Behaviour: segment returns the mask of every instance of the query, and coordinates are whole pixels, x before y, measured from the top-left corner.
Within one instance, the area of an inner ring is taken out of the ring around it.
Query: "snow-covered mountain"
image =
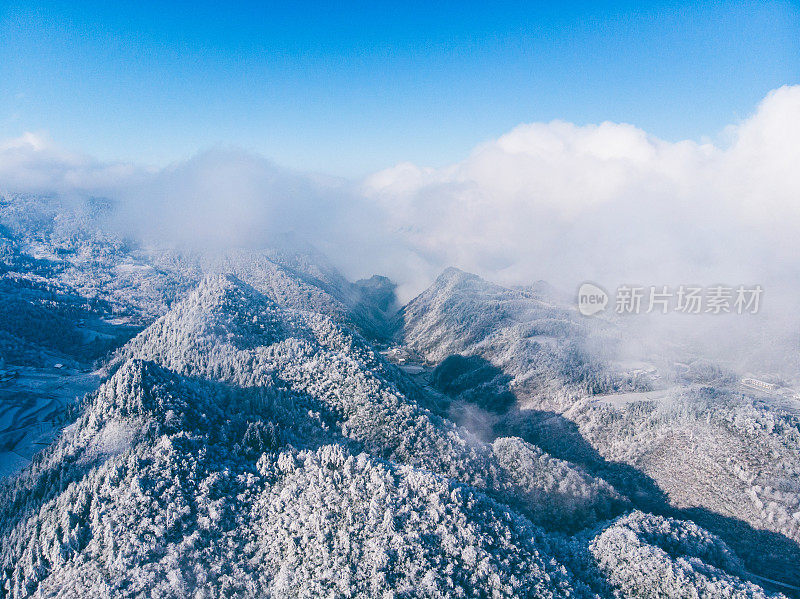
[[[59,416],[75,397],[100,384],[94,370],[105,363],[112,352],[168,310],[174,302],[199,284],[205,275],[219,273],[234,274],[249,282],[284,306],[324,313],[338,322],[346,323],[373,340],[388,336],[385,311],[393,304],[393,286],[387,281],[370,287],[366,282],[350,283],[313,248],[287,235],[274,249],[229,249],[225,253],[144,246],[112,233],[114,203],[100,199],[81,200],[21,195],[0,196],[0,391],[5,401],[0,404],[0,476],[12,473],[29,462],[34,452],[50,442],[59,425]]]
[[[426,360],[439,366],[433,373],[433,383],[446,391],[456,387],[455,399],[471,403],[501,398],[502,414],[491,418],[493,436],[518,436],[610,482],[639,508],[697,521],[723,537],[744,557],[749,566],[765,575],[800,587],[800,450],[800,409],[741,387],[737,379],[697,362],[680,369],[680,377],[657,361],[658,368],[620,367],[617,348],[625,330],[611,321],[583,318],[552,294],[528,289],[505,288],[456,269],[448,269],[423,293],[402,309],[396,318],[396,336]]]
[[[0,485],[0,588],[3,596],[121,597],[762,597],[794,592],[797,538],[798,425],[791,415],[755,405],[741,395],[723,411],[714,401],[728,391],[685,385],[667,402],[615,402],[607,398],[639,392],[647,385],[606,359],[619,334],[611,322],[590,326],[544,286],[511,290],[451,269],[395,316],[394,284],[381,276],[351,284],[311,248],[292,242],[274,249],[203,252],[136,246],[103,232],[101,214],[52,199],[11,197],[0,203],[4,255],[0,283],[12,308],[1,314],[3,371],[14,375],[0,385],[3,406],[41,404],[53,390],[32,380],[46,375],[63,383],[61,403],[49,407],[47,445]],[[44,422],[42,410],[30,409],[24,426]],[[469,430],[468,411],[491,429]]]

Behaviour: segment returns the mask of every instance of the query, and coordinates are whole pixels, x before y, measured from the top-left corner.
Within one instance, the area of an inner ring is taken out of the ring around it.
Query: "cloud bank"
[[[30,134],[0,144],[0,190],[105,195],[120,201],[120,225],[132,235],[163,242],[226,245],[266,244],[276,234],[292,230],[316,244],[352,277],[382,272],[400,282],[406,299],[424,286],[442,269],[451,264],[507,284],[526,284],[544,278],[570,290],[586,279],[606,284],[755,283],[782,285],[800,280],[800,85],[771,91],[749,118],[724,130],[718,143],[664,142],[631,125],[612,123],[582,126],[560,121],[521,125],[501,137],[477,147],[466,160],[438,170],[404,163],[355,182],[286,170],[257,155],[230,149],[215,149],[161,169],[115,164],[60,150],[44,137]]]
[[[767,95],[752,117],[724,131],[725,144],[662,141],[630,125],[610,123],[582,126],[560,121],[522,125],[500,138],[480,146],[465,161],[437,171],[404,164],[373,175],[363,184],[366,195],[381,205],[401,246],[434,266],[454,264],[509,283],[524,283],[541,277],[570,286],[587,279],[614,284],[637,281],[643,284],[749,282],[796,277],[800,244],[797,233],[800,222],[800,92],[799,86],[781,88]]]
[[[127,164],[109,164],[88,156],[58,148],[45,134],[28,132],[18,138],[0,141],[0,192],[10,193],[79,194],[114,194],[146,176],[147,171],[138,166]]]

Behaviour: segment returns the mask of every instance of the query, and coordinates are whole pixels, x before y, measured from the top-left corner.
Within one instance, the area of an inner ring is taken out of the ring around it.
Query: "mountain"
[[[11,502],[22,517],[8,517],[4,547],[4,580],[12,597],[59,590],[82,595],[135,596],[143,592],[181,596],[199,591],[219,596],[263,594],[302,591],[309,594],[353,589],[367,595],[391,589],[441,588],[447,571],[460,588],[476,585],[488,594],[494,585],[517,585],[520,590],[549,574],[569,589],[569,579],[539,556],[530,525],[510,517],[487,498],[426,473],[396,467],[347,451],[341,444],[301,450],[280,447],[281,430],[272,423],[268,406],[281,398],[233,391],[228,387],[184,379],[146,362],[129,361],[99,390],[74,428],[68,431],[25,483],[39,493],[16,492]],[[475,550],[474,564],[486,562],[477,572],[465,567],[460,558]],[[452,558],[442,555],[435,540],[446,537]],[[436,521],[427,517],[431,510],[442,510]]]
[[[0,402],[0,476],[11,474],[29,462],[34,453],[53,439],[65,411],[74,398],[100,385],[94,369],[105,363],[111,353],[160,316],[211,273],[231,273],[243,278],[284,306],[324,313],[363,332],[373,340],[387,336],[385,311],[393,302],[393,287],[386,287],[381,294],[369,293],[357,284],[350,283],[312,247],[290,236],[275,240],[275,246],[260,249],[232,248],[222,252],[140,245],[114,233],[114,202],[97,198],[79,199],[17,195],[0,196],[0,396],[6,401]]]
[[[285,430],[308,419],[306,412],[318,414],[324,436],[317,430],[302,430],[291,436],[292,445],[303,446],[312,438],[318,443],[336,441],[380,457],[430,471],[503,496],[521,486],[535,493],[536,483],[531,480],[517,481],[516,460],[500,459],[512,445],[489,446],[425,407],[427,398],[379,355],[360,335],[343,327],[326,315],[283,308],[234,276],[209,277],[181,303],[124,347],[109,368],[131,359],[148,360],[181,375],[213,379],[245,389],[277,385],[296,394],[301,411],[284,416]],[[531,449],[520,449],[527,460],[540,460],[551,469],[558,469],[558,479],[566,483],[558,493],[565,503],[579,502],[588,511],[586,515],[573,514],[572,522],[617,514],[626,503],[610,486],[556,460],[546,462]],[[530,504],[527,510],[542,517],[556,496]]]
[[[720,535],[740,553],[749,567],[767,577],[799,587],[800,539],[800,410],[748,391],[722,369],[696,362],[675,369],[659,356],[650,356],[657,366],[624,365],[617,348],[626,331],[618,322],[581,317],[574,308],[534,289],[505,288],[456,269],[448,269],[425,291],[401,310],[395,323],[397,339],[437,367],[432,373],[432,384],[459,402],[491,412],[492,433],[483,436],[518,436],[612,484],[642,510],[691,519]]]
[[[579,319],[544,285],[509,290],[453,269],[393,318],[394,285],[381,276],[351,284],[314,250],[294,242],[279,249],[229,249],[222,253],[144,247],[119,241],[97,225],[110,207],[64,206],[58,199],[10,198],[0,216],[7,229],[9,253],[2,279],[22,318],[2,317],[8,335],[3,367],[28,380],[28,399],[0,387],[2,402],[32,405],[54,391],[33,385],[45,375],[63,383],[61,406],[49,406],[50,432],[19,473],[0,481],[0,588],[6,597],[413,597],[769,597],[791,589],[792,573],[772,572],[763,565],[769,554],[753,535],[737,538],[710,516],[667,497],[644,472],[655,463],[679,482],[687,479],[667,456],[646,450],[663,437],[652,410],[596,399],[637,389],[635,377],[616,368],[602,353],[619,335],[612,322],[591,326]],[[792,477],[794,442],[785,419],[770,411],[755,430],[745,405],[729,408],[728,431],[743,427],[775,458],[770,467],[757,452],[738,476]],[[790,563],[792,536],[778,509],[790,505],[791,494],[770,486],[773,550],[774,564]],[[697,471],[681,502],[697,506],[707,499],[695,493],[704,477],[711,497],[729,491],[726,478]],[[390,335],[404,353],[424,356],[424,365],[410,371],[385,348]],[[744,459],[717,435],[705,440],[732,469]],[[459,426],[453,418],[471,411],[491,424],[491,435]],[[709,422],[704,434],[722,424],[687,408],[666,423]],[[102,350],[70,331],[97,328],[107,326]],[[66,231],[79,242],[64,256],[53,250]],[[129,279],[112,276],[119,264],[135,264]],[[33,329],[36,321],[52,323],[46,335]],[[29,430],[43,409],[24,416]],[[144,284],[129,296],[125,287],[133,280]],[[62,215],[86,214],[61,226]],[[42,359],[26,363],[29,347]],[[754,546],[766,559],[752,560]],[[626,459],[606,459],[616,451]]]
[[[518,439],[499,439],[490,447],[436,416],[400,391],[403,375],[380,358],[359,335],[340,327],[328,316],[284,307],[232,276],[209,277],[185,299],[123,347],[109,366],[111,377],[83,401],[77,421],[21,475],[3,489],[3,584],[11,598],[37,594],[138,596],[143,593],[174,596],[354,595],[501,596],[591,596],[596,590],[645,589],[653,572],[638,569],[636,553],[644,551],[654,568],[679,571],[672,583],[762,597],[762,589],[741,579],[746,571],[722,542],[695,527],[634,512],[610,524],[603,519],[626,510],[626,502],[608,485]],[[636,537],[635,546],[620,546],[619,538]],[[565,524],[576,536],[559,533]]]
[[[616,380],[597,359],[599,352],[591,350],[613,345],[618,342],[614,329],[602,326],[602,321],[592,321],[593,327],[584,319],[578,319],[574,310],[552,300],[550,294],[541,292],[536,288],[508,288],[487,282],[474,275],[448,267],[432,285],[398,312],[394,322],[396,340],[417,351],[427,362],[437,364],[454,355],[468,354],[486,357],[512,379],[511,385],[516,392],[529,396],[552,399],[573,391],[601,392],[615,390],[626,383],[622,380]]]

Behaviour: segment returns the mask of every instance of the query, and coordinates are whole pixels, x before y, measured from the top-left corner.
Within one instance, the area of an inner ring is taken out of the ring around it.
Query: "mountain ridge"
[[[85,234],[86,252],[118,248],[85,272],[77,259],[36,276],[62,286],[80,270],[79,298],[86,298],[93,276],[121,260],[130,274],[154,284],[139,297],[173,298],[139,313],[136,335],[116,337],[99,373],[104,379],[63,417],[72,422],[17,476],[0,482],[0,587],[4,596],[382,596],[529,596],[546,597],[773,596],[749,573],[772,574],[729,535],[723,539],[675,513],[717,526],[718,521],[690,511],[655,513],[646,474],[649,457],[664,439],[654,423],[689,423],[714,441],[722,429],[772,424],[753,436],[772,450],[793,446],[792,423],[768,412],[752,412],[742,403],[699,429],[706,415],[694,394],[680,415],[639,404],[629,408],[594,404],[597,392],[618,391],[630,382],[593,352],[614,340],[615,330],[576,320],[573,310],[533,288],[505,288],[450,268],[391,321],[392,283],[379,278],[351,284],[318,257],[241,249],[224,256],[130,250]],[[763,471],[758,499],[769,495],[773,534],[792,539],[790,485],[765,491],[767,477],[791,476],[795,465],[788,453],[781,463]],[[493,434],[486,440],[452,420],[453,409],[482,410],[473,402],[495,386],[518,401],[489,417]],[[427,361],[420,380],[382,355],[390,336]],[[137,311],[138,298],[119,311],[119,292],[98,287],[97,317],[114,318]],[[474,358],[478,374],[440,368],[432,386],[425,384],[426,366],[441,365],[452,356]],[[45,264],[60,264],[56,247],[70,223],[59,233],[26,234],[38,244]],[[729,470],[742,482],[755,473],[744,458],[722,446],[709,454],[730,459]],[[3,274],[33,281],[17,244]],[[680,507],[707,500],[688,484]],[[710,495],[745,487],[722,477]],[[33,212],[11,234],[35,228]],[[672,490],[687,479],[673,472]],[[706,405],[714,405],[715,395],[705,390]],[[753,524],[770,522],[760,511]],[[670,464],[663,454],[650,464]]]

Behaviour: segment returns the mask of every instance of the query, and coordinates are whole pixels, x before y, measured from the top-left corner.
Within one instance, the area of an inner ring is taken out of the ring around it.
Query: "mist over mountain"
[[[791,2],[313,2],[77,2],[10,0],[0,4],[0,599],[800,599],[800,4]]]
[[[796,596],[800,544],[800,412],[795,398],[741,386],[739,374],[686,348],[665,348],[646,364],[632,363],[626,349],[627,323],[614,318],[588,319],[578,314],[569,296],[542,282],[508,287],[451,267],[405,306],[386,276],[350,282],[321,252],[292,234],[262,248],[176,247],[126,240],[105,228],[115,208],[113,201],[7,194],[0,203],[2,333],[3,481],[0,489],[2,582],[3,596],[472,596]]]
[[[454,266],[504,284],[525,285],[541,278],[572,292],[580,282],[591,279],[612,287],[624,282],[647,284],[754,282],[776,286],[798,278],[796,269],[799,179],[796,171],[800,86],[785,86],[769,93],[750,116],[730,125],[715,141],[666,142],[630,125],[610,122],[583,126],[558,121],[523,125],[474,149],[467,159],[440,169],[404,163],[356,181],[284,169],[264,158],[235,148],[214,148],[160,169],[103,161],[65,151],[41,134],[30,134],[0,144],[0,189],[7,192],[57,193],[67,197],[86,195],[111,198],[120,205],[116,227],[124,235],[176,245],[258,246],[288,231],[296,231],[325,253],[353,280],[382,272],[400,285],[403,302],[420,293],[445,267]]]
[[[0,144],[0,595],[7,597],[678,597],[799,597],[800,590],[800,326],[797,316],[797,212],[800,87],[778,88],[718,143],[664,142],[626,124],[577,125],[561,122],[520,126],[450,167],[434,169],[402,164],[357,182],[284,169],[255,154],[220,147],[160,169],[108,163],[68,153],[35,134]],[[618,314],[613,305],[590,318],[578,312],[574,290],[587,280],[612,293],[617,285],[761,285],[765,295],[758,314]]]
[[[353,282],[380,272],[395,282],[399,303],[406,303],[425,289],[443,269],[453,266],[507,286],[524,286],[544,279],[568,296],[587,280],[612,292],[621,285],[664,286],[760,285],[765,291],[757,319],[664,319],[643,325],[637,343],[692,343],[745,370],[754,368],[745,361],[759,355],[762,364],[778,363],[800,346],[800,323],[794,306],[800,290],[796,255],[800,253],[795,232],[800,223],[796,199],[800,190],[797,168],[800,113],[800,87],[785,86],[769,93],[750,116],[726,128],[715,140],[667,142],[625,123],[578,125],[559,121],[522,125],[475,148],[465,160],[440,169],[404,163],[356,181],[282,168],[260,155],[229,147],[217,147],[161,168],[106,162],[64,150],[40,133],[0,142],[0,191],[56,195],[64,202],[101,198],[117,206],[99,224],[103,230],[143,245],[213,254],[232,248],[255,250],[278,246],[287,232],[316,247]]]

